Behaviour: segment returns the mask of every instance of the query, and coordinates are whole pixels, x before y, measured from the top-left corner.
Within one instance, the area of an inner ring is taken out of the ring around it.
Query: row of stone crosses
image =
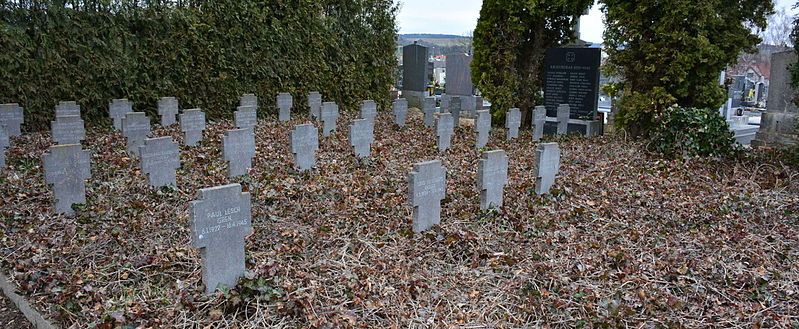
[[[191,201],[189,207],[193,247],[203,248],[203,282],[208,294],[220,286],[233,287],[244,272],[244,238],[252,233],[250,194],[242,192],[240,183],[200,189],[199,200]],[[54,186],[55,212],[73,215],[72,205],[85,203],[85,180],[91,178],[90,151],[82,149],[81,141],[85,139],[85,127],[80,115],[80,106],[73,102],[60,102],[55,109],[55,120],[51,122],[53,145],[42,158],[46,182]],[[150,120],[144,112],[132,112],[132,102],[125,99],[115,99],[109,105],[109,115],[113,120],[115,129],[123,131],[129,154],[140,157],[140,165],[151,186],[176,185],[176,169],[180,167],[180,154],[178,146],[170,136],[149,138],[151,131]],[[408,177],[409,199],[413,209],[413,232],[422,232],[440,223],[441,201],[446,195],[446,170],[439,159],[415,164]],[[255,155],[255,127],[257,123],[258,98],[253,94],[245,94],[234,114],[236,129],[228,130],[223,139],[223,155],[228,164],[229,177],[245,175],[252,166],[252,159]],[[485,151],[478,165],[477,186],[481,193],[480,206],[482,210],[502,206],[504,188],[508,181],[508,157],[503,150]],[[435,127],[440,152],[449,149],[454,128],[459,125],[461,111],[458,97],[451,97],[439,112],[432,97],[427,97],[423,103],[424,126]],[[349,128],[349,140],[357,157],[370,157],[370,144],[374,141],[374,121],[377,115],[376,102],[367,99],[360,107],[360,118],[353,121]],[[316,161],[315,152],[319,149],[318,131],[314,124],[300,124],[291,131],[291,148],[297,167],[303,171],[313,169]],[[553,184],[560,165],[560,150],[557,143],[541,143],[537,149],[537,171],[536,194],[547,194]],[[5,104],[0,106],[0,168],[4,167],[5,148],[9,146],[9,136],[20,136],[20,126],[24,121],[22,108],[17,104]],[[307,98],[311,116],[322,121],[322,136],[329,136],[336,128],[339,107],[333,102],[322,102],[321,93],[311,92]],[[203,138],[205,115],[200,109],[188,109],[179,114],[180,128],[185,133],[184,144],[195,147]],[[489,110],[475,110],[476,147],[483,148],[488,143],[491,120]],[[163,126],[174,125],[179,111],[177,98],[168,97],[158,100],[158,111]],[[520,110],[515,108],[508,111],[506,123],[508,141],[517,138],[521,120]],[[281,92],[277,97],[280,121],[290,121],[293,100],[291,94]],[[546,109],[541,105],[534,110],[533,140],[540,140],[546,120]],[[394,101],[392,111],[396,125],[405,126],[408,109],[407,101],[401,98]],[[558,132],[565,134],[569,108],[565,105],[558,108]]]

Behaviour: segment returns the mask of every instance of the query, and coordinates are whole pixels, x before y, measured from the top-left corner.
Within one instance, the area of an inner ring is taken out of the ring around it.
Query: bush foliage
[[[717,110],[693,108],[679,108],[675,106],[663,111],[656,119],[657,124],[653,126],[651,139],[650,148],[665,155],[674,157],[681,156],[721,156],[726,157],[735,155],[737,151],[735,141],[727,123],[723,117],[719,115]]]
[[[256,93],[264,109],[271,105],[277,92],[292,92],[296,105],[304,106],[308,91],[320,91],[326,100],[336,101],[345,108],[352,108],[364,98],[372,98],[386,105],[396,63],[394,56],[396,7],[391,0],[319,0],[274,1],[254,0],[177,1],[92,0],[52,1],[1,1],[0,7],[0,102],[19,102],[25,109],[27,130],[48,129],[54,106],[59,100],[76,100],[82,107],[85,120],[93,124],[106,119],[108,102],[114,98],[130,98],[135,104],[133,109],[154,114],[157,97],[176,96],[182,108],[203,108],[210,119],[229,117],[242,93]]]

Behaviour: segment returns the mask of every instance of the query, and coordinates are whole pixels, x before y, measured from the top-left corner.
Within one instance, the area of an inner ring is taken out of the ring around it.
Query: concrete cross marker
[[[395,99],[393,103],[392,111],[395,117],[395,123],[401,127],[404,127],[406,121],[408,109],[408,103],[407,99],[403,98]]]
[[[533,114],[533,141],[540,141],[543,136],[544,132],[544,128],[546,121],[546,110],[545,106],[535,106]]]
[[[167,137],[151,138],[145,139],[144,145],[140,146],[140,150],[141,160],[140,164],[143,173],[147,174],[149,185],[156,187],[165,186],[170,184],[176,187],[176,169],[180,167],[180,152],[177,143],[173,142],[172,137],[166,136]]]
[[[554,182],[559,170],[560,164],[560,150],[557,143],[544,143],[539,145],[538,146],[536,151],[537,157],[537,180],[535,190],[537,194],[548,194]]]
[[[56,105],[55,110],[55,117],[66,116],[76,116],[80,117],[81,113],[80,106],[74,101],[62,101]]]
[[[505,127],[507,128],[507,140],[510,140],[518,138],[519,129],[521,125],[521,113],[520,109],[516,108],[511,108],[506,114],[506,123]]]
[[[276,100],[279,111],[279,121],[291,121],[291,109],[293,106],[293,96],[289,93],[279,93]]]
[[[337,104],[333,102],[326,102],[322,104],[321,115],[321,119],[323,122],[323,136],[330,136],[331,132],[335,130],[336,128],[337,119],[339,118],[339,108]]]
[[[231,184],[199,190],[199,200],[189,202],[189,213],[191,224],[191,247],[201,248],[202,268],[202,278],[206,294],[212,294],[221,286],[228,288],[233,288],[245,271],[245,238],[253,233],[251,222],[251,197],[249,193],[243,192],[240,184]]]
[[[444,152],[450,147],[451,143],[451,138],[454,133],[453,119],[450,113],[443,113],[439,115],[436,121],[436,135],[438,138],[438,147],[440,152]]]
[[[433,127],[435,119],[434,115],[436,111],[436,99],[433,97],[425,97],[423,103],[423,107],[422,111],[424,115],[424,123],[425,127]]]
[[[60,144],[80,144],[81,141],[85,139],[85,133],[84,122],[79,116],[73,115],[68,115],[64,116],[57,116],[55,121],[51,121],[52,138],[55,143]]]
[[[5,125],[7,133],[10,136],[17,137],[21,135],[21,124],[24,123],[24,109],[14,102],[9,104],[0,104],[0,125]]]
[[[349,135],[350,145],[354,147],[355,154],[359,157],[365,158],[370,156],[371,143],[374,141],[374,122],[370,119],[358,119],[353,121],[353,123],[350,127]]]
[[[235,124],[237,128],[241,129],[254,128],[257,124],[257,108],[253,106],[239,106],[234,113],[234,118]]]
[[[450,103],[452,96],[451,96],[447,94],[443,94],[445,95],[441,95],[440,102],[440,113],[449,113],[450,111]]]
[[[450,112],[452,116],[454,127],[459,127],[460,121],[460,117],[462,109],[462,102],[461,97],[457,96],[452,96],[450,102]]]
[[[491,123],[491,113],[487,110],[477,111],[477,117],[475,121],[475,128],[477,132],[476,143],[476,148],[484,148],[487,144],[489,140],[490,135]]]
[[[413,208],[413,232],[420,232],[428,229],[435,225],[440,224],[441,200],[445,198],[446,194],[446,171],[440,160],[431,161],[413,164],[413,170],[409,175],[409,199]]]
[[[239,106],[246,107],[253,107],[257,109],[258,107],[258,99],[256,95],[252,94],[245,94],[240,97],[240,101]]]
[[[295,125],[295,129],[291,132],[290,141],[291,139],[291,150],[294,155],[296,166],[302,171],[311,170],[315,165],[316,159],[315,152],[319,149],[318,132],[316,127],[312,124]]]
[[[320,116],[322,104],[322,95],[318,92],[309,92],[308,98],[309,112],[311,116],[315,119],[320,119]]]
[[[176,116],[179,111],[179,107],[178,100],[174,97],[164,97],[159,99],[157,105],[158,109],[158,113],[161,117],[161,122],[162,126],[169,126],[176,123]]]
[[[190,109],[184,111],[180,116],[180,125],[181,129],[185,134],[184,141],[185,145],[192,146],[196,146],[199,142],[203,140],[203,132],[206,127],[205,116],[204,112],[199,109]]]
[[[46,183],[53,185],[54,189],[55,207],[55,212],[70,215],[74,214],[72,207],[73,204],[82,204],[86,202],[85,195],[85,180],[91,178],[90,161],[91,152],[87,150],[82,150],[80,144],[71,144],[69,145],[61,145],[51,146],[48,153],[43,155],[43,163]]]
[[[253,130],[248,128],[242,129],[228,130],[227,135],[223,136],[223,150],[224,158],[228,163],[229,177],[234,177],[247,174],[248,170],[252,167],[252,159],[256,154],[255,140]]]
[[[0,169],[6,168],[5,153],[6,149],[10,146],[10,142],[8,133],[5,125],[0,124]]]
[[[139,154],[139,146],[143,145],[145,138],[151,133],[150,120],[144,112],[128,112],[122,120],[122,131],[123,135],[127,140],[127,149],[130,154],[138,156]]]
[[[485,210],[492,207],[501,207],[503,203],[503,191],[505,186],[508,182],[508,158],[504,150],[495,150],[483,153],[482,159],[479,160],[478,169],[477,185],[481,193],[481,209]]]
[[[461,114],[465,115],[465,117],[472,118],[476,118],[476,100],[474,96],[459,96],[461,103]]]
[[[360,115],[361,119],[367,119],[373,121],[373,123],[377,115],[377,110],[375,101],[371,100],[364,100],[360,107]]]
[[[557,134],[567,134],[568,126],[568,122],[570,115],[570,108],[568,104],[560,104],[557,109]]]
[[[112,119],[115,130],[122,130],[122,119],[127,113],[132,112],[132,103],[126,99],[114,99],[109,105],[109,115]]]

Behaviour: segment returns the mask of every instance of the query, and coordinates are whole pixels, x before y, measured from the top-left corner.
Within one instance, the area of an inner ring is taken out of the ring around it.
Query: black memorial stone
[[[557,107],[561,104],[569,104],[571,109],[570,119],[595,120],[598,98],[600,55],[600,48],[550,48],[546,50],[545,61],[545,85],[544,90],[545,105],[547,109],[547,116],[555,118]]]
[[[403,82],[402,90],[418,91],[421,92],[426,90],[428,81],[427,80],[428,52],[428,48],[417,44],[414,44],[403,47]]]

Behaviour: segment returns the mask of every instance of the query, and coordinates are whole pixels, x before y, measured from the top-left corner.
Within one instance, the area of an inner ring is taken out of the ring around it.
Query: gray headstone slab
[[[223,148],[224,158],[228,163],[229,177],[234,177],[247,174],[249,169],[252,168],[252,159],[256,154],[254,131],[250,128],[244,128],[242,129],[228,130],[227,135],[223,136]]]
[[[559,171],[560,165],[560,149],[557,143],[543,143],[537,146],[536,155],[537,153],[537,180],[535,190],[537,194],[548,194],[553,186],[556,177]]]
[[[58,116],[55,121],[51,121],[52,138],[55,143],[64,145],[65,144],[80,144],[81,141],[85,139],[85,131],[84,122],[80,116],[72,115],[68,115],[66,116]]]
[[[321,115],[321,119],[323,122],[323,136],[330,136],[331,132],[335,130],[337,121],[339,117],[339,109],[337,104],[333,102],[324,102],[322,105]]]
[[[9,104],[0,104],[0,125],[6,125],[6,130],[9,136],[17,137],[21,135],[21,124],[24,123],[24,109],[14,102]]]
[[[316,158],[315,152],[319,149],[318,130],[313,124],[296,125],[295,128],[290,134],[291,146],[291,150],[294,155],[296,166],[302,171],[311,170],[314,166],[315,168]]]
[[[446,171],[440,160],[435,160],[426,162],[413,164],[413,170],[409,175],[409,199],[413,208],[413,232],[420,232],[428,229],[435,225],[440,224],[441,200],[445,198],[446,194]]]
[[[570,116],[570,106],[567,104],[560,104],[557,109],[557,134],[566,134],[568,129],[568,123]]]
[[[425,97],[423,104],[424,124],[427,127],[433,127],[435,123],[434,120],[435,120],[434,115],[436,111],[436,99],[433,97]]]
[[[506,114],[506,124],[505,126],[507,130],[507,140],[510,140],[518,138],[519,130],[521,123],[521,113],[520,109],[516,108],[511,108]]]
[[[473,94],[473,84],[471,80],[471,69],[470,65],[472,61],[472,57],[470,55],[463,53],[458,54],[449,54],[446,58],[446,85],[447,93],[454,95],[464,95],[468,96]]]
[[[441,103],[440,104],[440,113],[449,113],[450,111],[450,102],[452,97],[451,96],[447,94],[443,94],[440,99]]]
[[[394,100],[392,109],[395,119],[395,123],[401,127],[405,126],[407,116],[408,108],[408,103],[407,99],[403,98],[398,99]]]
[[[279,93],[276,100],[279,111],[279,121],[291,121],[291,110],[293,106],[293,96],[289,93]]]
[[[546,123],[546,106],[535,106],[533,113],[533,141],[540,141],[543,136],[544,132],[544,127]]]
[[[487,110],[477,111],[477,116],[475,120],[475,128],[477,133],[476,142],[476,148],[484,148],[487,144],[489,140],[490,136],[491,122],[491,113]]]
[[[460,121],[460,116],[462,109],[462,101],[461,97],[456,96],[452,96],[450,102],[450,107],[449,109],[453,119],[454,127],[459,127]]]
[[[158,109],[158,113],[161,117],[161,122],[162,126],[169,126],[176,123],[176,117],[179,111],[179,107],[178,100],[174,97],[164,97],[159,99],[157,105]]]
[[[92,153],[88,150],[82,150],[80,144],[71,144],[69,145],[61,145],[51,146],[48,153],[43,155],[43,163],[46,183],[52,185],[54,189],[55,207],[56,212],[70,215],[74,214],[72,207],[73,204],[82,204],[86,202],[85,195],[85,180],[91,178],[90,159]]]
[[[458,96],[461,101],[461,113],[467,117],[474,118],[476,117],[476,100],[474,96]]]
[[[374,121],[377,115],[377,107],[375,101],[371,100],[364,100],[361,105],[360,108],[360,115],[361,119],[368,119]]]
[[[221,286],[233,288],[245,271],[245,238],[253,232],[251,221],[251,197],[249,193],[243,192],[240,184],[231,184],[222,186],[202,189],[199,192],[199,200],[189,202],[189,213],[191,225],[191,247],[201,248],[202,268],[202,279],[206,289],[206,294],[211,294]]]
[[[114,99],[109,105],[109,116],[112,118],[114,127],[117,131],[122,129],[122,119],[127,113],[132,112],[132,104],[129,100],[125,99]]]
[[[7,130],[5,125],[0,125],[0,169],[6,168],[6,164],[5,157],[6,149],[10,146],[10,142]]]
[[[56,105],[55,110],[55,117],[64,116],[76,116],[80,117],[81,113],[80,106],[74,101],[61,101]]]
[[[355,154],[359,157],[364,158],[370,156],[371,143],[374,141],[374,120],[366,118],[364,119],[360,119],[354,120],[352,125],[350,125],[349,137],[350,145],[354,147]]]
[[[451,113],[443,113],[439,115],[436,121],[436,135],[438,138],[438,147],[440,152],[444,152],[450,147],[451,143],[451,138],[454,133],[454,125]]]
[[[176,186],[176,169],[180,167],[180,151],[177,143],[173,142],[172,137],[166,136],[167,137],[151,138],[145,139],[144,145],[140,146],[141,166],[142,172],[148,175],[148,184],[155,187],[170,185]]]
[[[143,145],[145,138],[151,133],[150,118],[143,112],[128,112],[122,120],[122,134],[127,140],[127,148],[129,153],[138,156],[139,154],[139,146]]]
[[[477,184],[481,194],[481,209],[485,210],[492,207],[501,207],[503,203],[503,193],[505,185],[508,183],[508,158],[504,150],[495,150],[483,153],[482,159],[479,160],[478,167]]]
[[[252,106],[240,106],[234,113],[234,119],[236,127],[240,129],[253,128],[257,125],[257,108]]]
[[[316,119],[320,119],[320,116],[322,104],[322,95],[318,92],[310,92],[308,96],[309,113],[312,117]]]
[[[180,123],[181,129],[185,134],[184,141],[185,145],[192,146],[196,146],[203,138],[203,132],[206,127],[206,120],[204,112],[199,109],[190,109],[184,111],[180,116]]]
[[[252,94],[245,94],[240,97],[240,101],[239,106],[246,107],[253,107],[257,109],[258,107],[258,99],[256,95]]]

